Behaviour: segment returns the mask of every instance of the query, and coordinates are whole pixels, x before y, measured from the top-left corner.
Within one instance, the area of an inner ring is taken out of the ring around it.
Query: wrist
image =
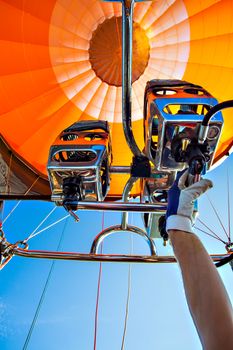
[[[193,233],[192,224],[192,223],[191,219],[185,216],[179,215],[172,215],[168,217],[166,221],[166,231],[171,230],[177,230],[186,232],[191,233]]]

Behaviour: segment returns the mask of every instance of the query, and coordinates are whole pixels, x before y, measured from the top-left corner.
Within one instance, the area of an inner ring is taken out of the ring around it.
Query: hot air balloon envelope
[[[0,18],[1,54],[0,77],[1,86],[0,95],[1,173],[0,192],[6,195],[51,195],[46,168],[50,146],[61,132],[74,123],[81,120],[108,120],[111,130],[113,166],[130,166],[132,155],[125,140],[121,122],[122,114],[121,60],[122,46],[121,37],[122,33],[121,26],[122,11],[120,2],[104,2],[100,0],[53,0],[37,2],[28,0],[11,1],[4,0],[0,1]],[[233,72],[233,47],[232,42],[233,2],[228,0],[216,1],[161,0],[157,1],[135,2],[133,25],[133,47],[132,126],[137,143],[142,150],[144,146],[143,129],[143,99],[146,82],[154,79],[176,79],[185,80],[204,87],[208,91],[220,102],[232,98]],[[228,153],[232,145],[232,116],[230,110],[224,112],[224,128],[215,155],[214,163]],[[129,175],[113,174],[108,197],[119,198]],[[135,193],[140,192],[136,184]]]

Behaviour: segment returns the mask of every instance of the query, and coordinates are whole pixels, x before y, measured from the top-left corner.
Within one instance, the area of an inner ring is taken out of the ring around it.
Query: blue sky
[[[201,346],[187,308],[179,269],[176,264],[165,264],[153,265],[131,264],[131,288],[125,345],[124,350],[154,349],[163,350],[173,349],[186,350],[199,350]],[[93,349],[95,311],[99,263],[55,261],[51,278],[28,347],[33,350],[46,349],[89,350]],[[0,293],[0,349],[5,350],[15,350],[22,349],[53,261],[29,259],[14,257],[11,261],[0,273],[1,288]],[[102,267],[102,273],[99,306],[97,344],[97,350],[121,350],[128,286],[128,278],[129,264],[116,264],[104,263]],[[60,250],[85,252],[89,251],[93,239],[102,229],[102,213],[86,212],[79,212],[81,222],[76,224],[71,218],[44,232],[30,241],[30,249],[47,249],[56,250],[62,233],[63,238]],[[5,223],[5,231],[9,241],[13,242],[29,235],[53,207],[50,203],[21,202],[15,211]],[[233,157],[229,157],[222,166],[212,171],[208,175],[216,184],[209,194],[226,226],[228,221],[227,210],[227,168],[230,175],[230,185],[232,181]],[[148,248],[145,242],[140,238],[117,234],[104,240],[104,253],[129,253],[133,244],[133,253],[148,254]],[[200,218],[211,226],[220,236],[224,237],[221,227],[205,195],[199,202]],[[233,299],[233,273],[228,264],[219,270],[232,301]],[[199,236],[210,253],[219,253],[225,251],[222,244],[198,232]],[[104,213],[105,227],[120,223],[120,213]],[[47,221],[44,226],[65,215],[63,208],[58,208]],[[169,245],[164,248],[160,240],[155,241],[161,255],[172,254],[172,249]],[[135,225],[142,226],[140,214],[130,214],[129,221]],[[16,203],[10,201],[5,207],[5,216]]]

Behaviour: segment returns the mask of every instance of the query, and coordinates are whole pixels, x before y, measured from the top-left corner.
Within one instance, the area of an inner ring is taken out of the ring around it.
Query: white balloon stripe
[[[114,120],[114,110],[116,95],[116,90],[117,88],[113,86],[108,86],[108,88],[104,102],[102,106],[102,109],[99,118],[102,120],[108,120],[111,124]]]
[[[116,123],[121,123],[122,121],[122,87],[117,87],[116,91],[116,95],[114,111],[114,118],[113,122]]]
[[[87,107],[85,111],[88,114],[93,116],[94,118],[99,119],[103,103],[104,103],[105,97],[108,89],[108,85],[105,83],[101,82],[101,83],[96,92],[93,96],[91,102]]]
[[[189,42],[190,38],[190,32],[189,21],[186,19],[178,24],[177,24],[162,32],[155,35],[151,29],[147,32],[147,34],[150,39],[151,48],[152,47],[159,47],[172,44],[179,44],[183,42]]]
[[[155,22],[157,22],[160,17],[164,15],[163,14],[167,12],[169,8],[175,1],[176,0],[173,0],[169,1],[161,1],[155,2],[151,5],[149,9],[144,16],[141,21],[140,24],[145,30],[149,28],[149,26]]]
[[[135,4],[134,15],[134,21],[140,24],[142,20],[146,14],[149,10],[151,5],[151,2],[150,2],[146,1],[148,2],[137,3]]]
[[[100,79],[95,76],[94,77],[88,84],[84,85],[82,89],[79,92],[72,100],[81,110],[85,112],[85,110],[87,107],[90,102],[91,104],[92,99],[94,95],[101,84],[102,83]]]
[[[91,69],[81,74],[76,76],[76,77],[61,84],[62,87],[69,99],[73,99],[83,88],[85,86],[92,80],[96,77],[95,76],[94,72]]]
[[[113,3],[111,2],[105,2],[97,0],[99,1],[99,5],[101,6],[103,11],[105,15],[105,18],[112,18],[110,17],[114,16],[114,12]]]
[[[152,20],[147,22],[146,29],[150,28],[151,31],[156,35],[183,21],[188,18],[188,14],[185,6],[182,0],[177,0],[179,1],[174,2],[170,7],[159,16],[154,16],[153,18],[153,12],[151,18]]]

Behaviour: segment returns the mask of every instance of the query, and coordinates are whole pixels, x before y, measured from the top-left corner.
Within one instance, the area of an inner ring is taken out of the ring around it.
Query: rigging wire
[[[132,268],[131,264],[129,264],[128,269],[128,282],[127,297],[125,313],[124,329],[123,334],[121,348],[121,350],[124,350],[126,334],[128,322],[129,308],[130,299],[131,293],[131,272]],[[131,238],[132,240],[132,237]]]
[[[98,318],[99,304],[100,292],[101,286],[102,268],[102,264],[100,261],[99,268],[98,280],[97,289],[96,301],[95,316],[94,333],[94,345],[93,349],[96,350],[97,342],[98,323]],[[104,229],[104,221],[105,217],[104,212],[103,210],[102,219],[102,232]],[[103,242],[101,242],[100,248],[100,252],[102,255],[103,251]]]
[[[196,226],[195,225],[195,229],[199,230],[199,231],[204,233],[209,236],[220,241],[224,244],[226,245],[227,243],[221,239],[221,238],[217,236],[217,237],[211,234],[204,230],[203,230],[200,228]]]
[[[16,209],[18,206],[22,201],[23,200],[18,200],[16,204],[8,214],[4,220],[3,220],[2,224],[4,224]],[[39,177],[39,175],[32,184],[27,190],[24,194],[24,196],[26,196],[34,186],[37,181],[38,181]]]
[[[227,242],[222,239],[208,226],[199,218],[197,219],[204,227],[208,229],[211,233],[207,232],[204,230],[195,226],[196,229],[210,236],[211,237],[216,239],[222,242],[227,247],[228,247],[232,244],[231,239],[231,219],[230,208],[231,210],[230,201],[230,189],[229,172],[229,168],[227,168],[227,201],[228,221],[228,233],[224,226],[219,214],[208,194],[206,194],[206,195],[211,206],[223,230],[227,238]]]
[[[125,340],[127,328],[129,311],[130,298],[131,294],[131,272],[132,268],[131,264],[129,264],[128,273],[128,282],[127,297],[125,311],[124,329],[122,339],[121,350],[124,350]],[[98,323],[99,300],[100,298],[101,281],[102,275],[102,264],[100,261],[99,270],[98,281],[97,290],[96,303],[95,316],[94,337],[94,350],[96,350],[97,343]],[[132,234],[130,237],[131,245],[130,250],[130,254],[132,254],[133,247],[132,238]],[[104,213],[103,211],[102,222],[102,231],[104,228]],[[100,252],[102,255],[103,251],[103,243],[102,241],[101,246]]]
[[[38,235],[48,229],[59,223],[64,220],[68,218],[69,216],[70,218],[70,214],[67,214],[67,215],[63,217],[55,222],[47,226],[34,234],[31,238],[32,238]]]
[[[121,350],[124,350],[126,334],[128,322],[129,308],[131,293],[131,280],[132,266],[129,262],[128,269],[128,281],[127,296],[125,312],[125,316],[124,327],[123,335],[122,339]],[[131,236],[130,234],[130,254],[132,254],[133,248],[132,234]],[[133,217],[133,212],[132,215]]]
[[[201,223],[205,228],[209,230],[212,234],[209,233],[195,226],[195,228],[204,233],[205,233],[210,236],[220,241],[225,244],[227,243],[219,237],[212,229],[208,226],[199,218],[196,220]]]
[[[21,200],[16,203],[16,204],[8,214],[4,220],[3,221],[2,223],[3,225],[12,214],[16,209],[21,202]]]
[[[54,206],[51,210],[39,224],[34,230],[24,241],[24,243],[25,243],[32,238],[36,236],[35,235],[39,234],[38,232],[40,231],[37,231],[42,225],[51,215],[57,208],[57,206]]]
[[[48,289],[49,283],[51,279],[52,273],[54,269],[56,260],[53,260],[43,289],[42,293],[37,306],[31,325],[24,343],[23,348],[22,350],[27,350],[31,337],[37,321],[40,311]],[[58,244],[57,249],[57,251],[59,251],[61,247],[68,220],[67,220],[64,225]]]
[[[213,203],[207,193],[206,195],[213,210],[216,215],[216,217],[217,217],[220,224],[228,240],[229,241],[230,241],[229,236],[227,233],[227,232],[218,213],[214,205],[213,204]]]

